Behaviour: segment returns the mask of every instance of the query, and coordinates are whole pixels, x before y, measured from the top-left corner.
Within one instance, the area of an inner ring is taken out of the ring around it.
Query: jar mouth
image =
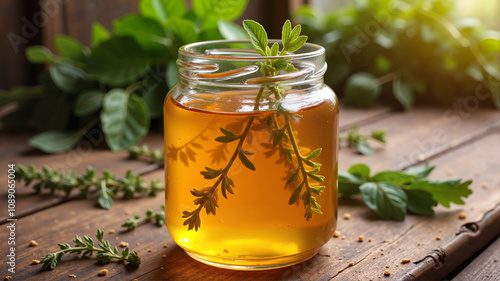
[[[268,59],[276,59],[281,58],[297,60],[307,59],[324,55],[325,49],[319,45],[311,43],[305,43],[300,49],[295,52],[280,56],[262,56],[254,50],[250,40],[213,40],[211,41],[203,41],[184,45],[179,48],[180,55],[187,56],[194,58],[198,58],[233,61],[254,61],[256,62]],[[281,40],[271,39],[267,41],[270,48],[275,43],[279,43],[281,49]]]

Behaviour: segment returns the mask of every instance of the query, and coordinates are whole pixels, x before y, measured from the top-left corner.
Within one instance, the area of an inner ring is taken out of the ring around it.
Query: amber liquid
[[[277,151],[272,151],[269,129],[263,120],[269,115],[277,112],[231,112],[211,103],[192,101],[180,103],[170,96],[165,103],[164,114],[166,163],[166,219],[169,232],[174,241],[192,256],[202,261],[216,266],[251,269],[270,268],[289,265],[311,257],[330,239],[335,229],[337,216],[337,172],[338,106],[335,98],[323,100],[310,107],[304,107],[295,112],[303,116],[300,120],[291,121],[301,152],[305,155],[314,149],[321,147],[323,152],[315,161],[322,163],[320,174],[326,177],[323,184],[326,188],[322,194],[316,197],[323,214],[316,214],[308,221],[304,218],[305,208],[302,200],[292,205],[288,204],[294,185],[285,183],[294,165],[287,164]],[[243,144],[243,149],[254,153],[248,157],[256,167],[255,171],[248,169],[237,159],[229,170],[228,176],[234,180],[234,194],[228,194],[227,200],[218,192],[218,207],[215,214],[208,215],[204,209],[200,214],[202,226],[196,231],[183,224],[185,220],[182,216],[183,211],[192,211],[199,206],[193,203],[194,196],[189,192],[194,188],[200,190],[213,185],[216,179],[207,180],[199,173],[206,168],[224,169],[236,148],[237,141],[223,145],[214,139],[222,135],[220,128],[225,128],[238,134],[242,132],[250,116],[255,116],[250,135]],[[230,103],[231,111],[239,111],[236,104]]]

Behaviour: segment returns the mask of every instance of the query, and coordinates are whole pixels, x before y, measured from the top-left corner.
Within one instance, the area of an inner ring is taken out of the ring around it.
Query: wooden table
[[[417,108],[405,113],[380,106],[368,110],[341,109],[341,133],[356,124],[360,124],[362,133],[375,128],[388,130],[388,145],[377,147],[376,154],[364,157],[348,147],[340,150],[340,169],[345,170],[354,163],[367,163],[375,171],[386,169],[400,169],[427,161],[437,166],[431,177],[438,178],[459,177],[473,180],[473,194],[466,199],[466,205],[454,205],[449,209],[438,207],[434,216],[408,215],[404,222],[386,221],[377,218],[358,197],[339,199],[339,220],[337,230],[341,232],[341,237],[331,239],[314,258],[294,266],[274,270],[250,272],[219,269],[197,262],[186,255],[171,239],[166,228],[147,224],[129,232],[124,231],[120,226],[125,219],[135,214],[143,214],[147,208],[158,209],[163,202],[163,194],[134,200],[115,200],[115,205],[108,211],[96,207],[94,201],[70,199],[60,195],[38,194],[20,184],[16,187],[16,274],[8,273],[6,262],[1,263],[1,277],[11,275],[16,280],[66,280],[70,274],[75,274],[77,279],[122,280],[285,280],[437,280],[445,278],[453,280],[500,280],[500,141],[500,112],[492,109],[477,109],[470,107],[430,108]],[[61,169],[73,169],[82,173],[88,164],[100,171],[108,169],[121,176],[128,168],[142,174],[146,180],[157,179],[163,180],[163,168],[142,161],[128,160],[126,152],[114,153],[104,149],[83,145],[67,153],[56,155],[45,155],[27,146],[28,134],[7,134],[3,132],[0,141],[2,207],[0,211],[1,233],[0,247],[3,262],[8,254],[7,210],[6,201],[7,163],[45,165]],[[128,267],[116,261],[105,265],[97,264],[95,258],[66,255],[54,271],[41,271],[39,265],[30,265],[33,259],[39,259],[46,254],[58,250],[56,242],[70,243],[75,234],[93,236],[98,228],[105,230],[105,238],[117,245],[122,241],[128,242],[132,250],[138,251],[144,261],[140,267]],[[162,134],[150,134],[143,142],[154,148],[162,148]],[[98,277],[96,272],[105,268],[109,270],[107,277]],[[38,241],[37,247],[27,247],[31,239]],[[102,144],[102,137],[96,134],[94,142]],[[343,219],[343,213],[351,213],[351,220]],[[459,212],[466,212],[466,219],[459,219]],[[365,236],[364,242],[358,242],[358,235]],[[412,259],[409,263],[402,264],[402,258]],[[385,270],[390,270],[390,276],[384,276]],[[108,234],[109,230],[116,230],[115,234]]]

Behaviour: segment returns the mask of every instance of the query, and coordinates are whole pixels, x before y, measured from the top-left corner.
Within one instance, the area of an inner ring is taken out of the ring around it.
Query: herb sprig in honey
[[[293,129],[291,120],[296,120],[302,117],[298,114],[290,112],[281,104],[286,95],[285,88],[268,83],[262,85],[256,97],[254,111],[259,110],[259,106],[262,99],[270,99],[273,95],[277,108],[276,113],[270,115],[267,122],[272,131],[272,144],[280,147],[280,156],[285,158],[290,163],[294,165],[286,184],[298,184],[294,189],[289,201],[290,205],[295,204],[301,197],[304,204],[306,220],[312,219],[314,213],[321,214],[320,207],[314,195],[320,195],[325,187],[317,184],[324,181],[325,177],[319,174],[321,163],[312,161],[319,156],[322,150],[321,148],[315,149],[307,155],[302,155]],[[237,142],[237,146],[230,159],[224,168],[205,167],[205,170],[200,172],[206,180],[216,180],[211,186],[201,189],[192,189],[191,194],[195,197],[194,204],[198,206],[194,211],[183,211],[184,225],[188,225],[188,230],[200,228],[201,224],[200,212],[205,209],[206,213],[215,215],[218,204],[218,193],[219,187],[223,196],[227,199],[227,193],[234,194],[235,183],[229,176],[229,171],[237,158],[247,168],[254,171],[257,169],[247,156],[254,154],[244,148],[245,141],[255,120],[256,116],[251,116],[247,119],[242,133],[237,133],[220,127],[221,135],[214,140],[221,143]],[[284,23],[282,30],[282,49],[279,51],[280,45],[277,41],[269,47],[267,34],[264,28],[257,22],[250,20],[244,20],[243,25],[249,36],[256,52],[264,57],[273,57],[258,63],[260,70],[264,77],[270,77],[278,75],[281,71],[288,72],[296,72],[297,70],[287,55],[300,49],[307,40],[307,36],[301,35],[301,26],[297,25],[293,29],[289,20]],[[280,117],[285,125],[280,126],[278,121]]]

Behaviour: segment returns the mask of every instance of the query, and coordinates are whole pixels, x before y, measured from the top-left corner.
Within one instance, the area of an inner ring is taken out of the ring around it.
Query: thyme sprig
[[[143,217],[136,215],[137,216],[131,218],[127,218],[126,221],[120,226],[127,228],[127,231],[130,231],[134,229],[138,226],[144,223],[149,222],[154,220],[154,224],[158,226],[159,227],[163,226],[165,223],[165,207],[166,206],[162,205],[161,210],[156,212],[151,209],[149,209],[145,212],[145,216]]]
[[[54,269],[62,258],[64,254],[68,253],[75,254],[81,254],[83,251],[83,256],[89,255],[90,257],[95,251],[98,262],[103,263],[109,263],[112,259],[116,259],[128,262],[130,265],[139,266],[141,263],[141,259],[136,251],[131,252],[127,246],[120,254],[116,247],[113,248],[108,240],[103,240],[104,232],[98,228],[96,236],[98,241],[97,248],[94,244],[94,240],[90,237],[84,235],[83,238],[77,235],[72,239],[76,246],[72,247],[68,243],[64,244],[58,243],[60,250],[53,253],[48,254],[40,260],[42,264],[42,270],[49,269]]]
[[[153,149],[151,150],[148,145],[144,145],[140,146],[131,146],[128,150],[130,159],[137,159],[141,157],[148,159],[149,162],[160,165],[160,166],[164,166],[164,150],[157,149]]]
[[[309,181],[323,182],[325,177],[318,174],[321,164],[310,161],[320,155],[321,148],[316,149],[310,154],[306,156],[301,155],[299,146],[295,137],[290,119],[296,119],[302,116],[289,112],[281,105],[280,101],[285,98],[286,94],[284,88],[264,83],[260,88],[255,101],[254,110],[258,110],[261,99],[273,96],[277,103],[277,112],[273,114],[268,125],[272,128],[273,140],[273,145],[280,147],[280,156],[285,157],[290,163],[294,162],[294,156],[298,164],[297,168],[292,169],[292,175],[287,182],[288,185],[301,179],[301,183],[295,189],[289,200],[290,205],[296,203],[300,197],[303,199],[305,208],[305,217],[308,221],[314,213],[321,214],[320,207],[313,194],[320,195],[325,186],[317,186]],[[242,148],[256,117],[252,116],[247,119],[244,130],[239,134],[220,127],[221,135],[214,140],[221,143],[239,142],[227,165],[221,169],[205,167],[205,171],[200,172],[203,177],[208,180],[216,180],[213,185],[199,190],[194,188],[190,193],[195,197],[194,204],[199,206],[194,211],[183,211],[184,225],[188,225],[188,231],[194,228],[196,232],[201,225],[200,211],[204,208],[207,214],[215,215],[218,201],[218,190],[220,185],[222,195],[227,199],[227,193],[233,194],[234,181],[229,177],[229,171],[237,157],[245,167],[251,170],[257,169],[247,156],[254,154]],[[307,40],[306,36],[300,35],[301,29],[300,24],[292,29],[289,19],[284,23],[282,31],[282,51],[278,50],[280,45],[276,42],[269,48],[267,34],[264,28],[257,22],[250,20],[244,20],[243,25],[249,36],[254,49],[261,55],[265,57],[272,56],[282,56],[293,52],[301,48]],[[267,59],[258,63],[260,70],[264,77],[268,77],[278,75],[280,71],[291,72],[297,71],[289,57]],[[284,120],[285,125],[280,128],[277,120],[281,115]],[[306,165],[314,168],[307,170]]]
[[[344,137],[339,137],[339,141],[347,143],[348,147],[355,147],[360,154],[367,155],[374,153],[373,147],[369,144],[368,140],[371,139],[379,142],[385,144],[387,143],[386,134],[388,133],[384,130],[373,129],[370,135],[364,135],[359,132],[359,128],[358,124],[356,124],[347,131],[347,135]]]
[[[27,187],[34,182],[33,189],[40,193],[43,189],[48,190],[53,194],[58,191],[64,192],[66,196],[69,196],[73,190],[79,190],[79,198],[90,198],[91,188],[94,187],[97,191],[97,201],[100,206],[105,209],[110,209],[117,194],[122,193],[124,199],[131,199],[138,195],[143,195],[156,196],[159,191],[165,188],[158,180],[152,180],[148,185],[140,176],[135,174],[129,169],[124,178],[119,179],[108,170],[103,171],[102,177],[97,177],[95,169],[89,166],[84,174],[78,176],[74,170],[66,172],[54,170],[47,166],[43,166],[42,171],[38,171],[32,164],[27,168],[20,164],[16,169],[16,176],[20,181],[24,180]]]

